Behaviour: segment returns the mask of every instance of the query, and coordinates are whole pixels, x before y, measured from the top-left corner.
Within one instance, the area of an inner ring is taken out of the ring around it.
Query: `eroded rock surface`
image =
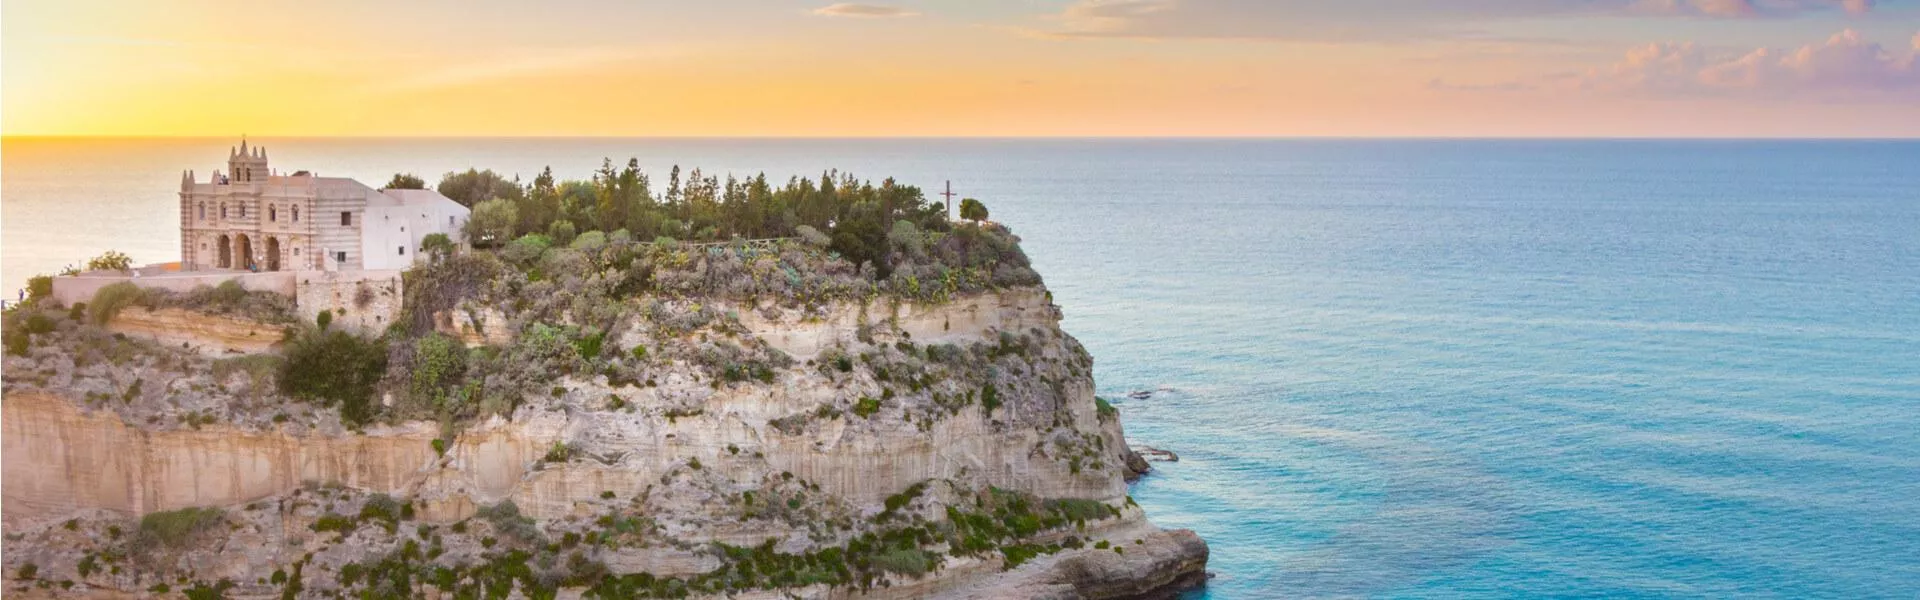
[[[970,296],[932,306],[878,300],[807,311],[765,305],[733,307],[740,330],[667,332],[636,326],[621,349],[711,338],[786,356],[778,369],[736,382],[675,360],[654,364],[644,382],[583,373],[555,377],[552,394],[454,432],[424,420],[350,430],[324,412],[230,407],[246,388],[245,374],[197,383],[151,381],[120,394],[121,376],[59,362],[42,351],[7,359],[8,390],[3,404],[7,590],[18,593],[142,594],[166,586],[228,582],[234,594],[279,594],[296,568],[303,591],[377,589],[371,574],[409,564],[411,586],[445,568],[480,582],[489,567],[518,560],[532,565],[520,588],[536,584],[619,595],[592,582],[655,585],[669,577],[695,595],[766,581],[804,582],[815,569],[826,583],[781,586],[799,597],[1152,597],[1203,578],[1207,547],[1193,533],[1160,531],[1127,498],[1125,481],[1146,466],[1127,446],[1117,414],[1095,406],[1089,355],[1058,327],[1059,311],[1038,286]],[[221,509],[205,527],[143,559],[127,551],[147,514],[177,515],[202,507]],[[114,327],[161,338],[157,356],[137,362],[148,374],[175,360],[165,320],[187,317],[149,314],[121,318]],[[263,352],[244,327],[193,329],[192,335],[219,351]],[[506,318],[475,312],[484,325],[459,331],[470,345],[505,343]],[[854,555],[863,542],[920,535],[916,550]],[[406,515],[387,520],[364,506],[403,502]],[[226,418],[162,419],[186,408]],[[78,399],[69,391],[90,385],[103,390]],[[860,566],[869,556],[894,567]],[[35,577],[17,577],[31,563]]]

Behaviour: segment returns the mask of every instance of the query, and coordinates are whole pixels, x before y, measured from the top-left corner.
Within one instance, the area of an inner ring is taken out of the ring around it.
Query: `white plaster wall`
[[[398,204],[368,207],[362,237],[366,268],[370,270],[407,269],[418,259],[420,246],[425,236],[435,233],[442,233],[457,241],[468,216],[468,209],[449,199],[438,197],[431,200],[417,199]],[[404,254],[399,250],[404,247]]]
[[[417,254],[418,246],[411,237],[415,228],[406,207],[399,206],[385,207],[370,207],[365,214],[366,221],[362,233],[362,254],[365,258],[366,268],[372,270],[388,270],[409,268]]]

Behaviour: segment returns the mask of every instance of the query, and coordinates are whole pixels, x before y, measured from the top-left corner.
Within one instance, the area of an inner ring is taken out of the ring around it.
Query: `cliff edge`
[[[4,441],[5,572],[9,594],[142,595],[188,591],[237,597],[500,595],[622,597],[989,598],[1157,598],[1203,582],[1207,548],[1193,532],[1157,529],[1125,492],[1139,460],[1127,448],[1118,412],[1094,396],[1091,356],[1059,327],[1060,311],[1038,281],[916,296],[880,293],[809,276],[847,267],[821,264],[823,252],[794,247],[643,248],[601,248],[517,264],[486,256],[458,257],[408,275],[405,306],[377,342],[379,365],[365,402],[299,393],[304,348],[377,341],[299,324],[268,341],[243,317],[132,309],[104,318],[51,307],[28,307],[7,325],[33,332],[22,351],[5,357]],[[739,271],[759,285],[792,285],[784,295],[710,285]],[[645,287],[621,290],[633,270],[636,259],[653,265]],[[815,269],[796,276],[792,264],[811,260]]]

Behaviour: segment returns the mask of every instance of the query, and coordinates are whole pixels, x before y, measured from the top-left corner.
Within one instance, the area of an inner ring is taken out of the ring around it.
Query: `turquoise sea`
[[[402,169],[429,176],[474,165],[530,176],[549,163],[560,176],[583,177],[605,157],[636,157],[659,178],[671,163],[782,178],[835,168],[978,197],[1016,230],[1068,316],[1064,326],[1094,353],[1099,390],[1122,408],[1131,439],[1180,453],[1135,487],[1134,495],[1160,525],[1194,528],[1212,544],[1214,580],[1197,598],[1920,598],[1920,141],[962,140],[260,139],[278,168],[354,176],[376,185]],[[8,140],[1,151],[5,289],[111,246],[149,262],[175,259],[178,172],[219,169],[233,140]]]

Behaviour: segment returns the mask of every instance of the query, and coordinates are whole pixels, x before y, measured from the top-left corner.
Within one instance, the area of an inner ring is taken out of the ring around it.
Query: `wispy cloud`
[[[1791,15],[1803,12],[1838,9],[1857,15],[1869,13],[1876,5],[1876,0],[1635,0],[1628,8],[1633,12],[1676,15],[1692,15],[1712,17],[1749,17]]]
[[[822,16],[864,18],[890,18],[916,16],[918,13],[898,7],[856,3],[835,3],[813,10],[812,14]]]
[[[1864,38],[1852,29],[1839,32],[1824,41],[1789,50],[1758,48],[1742,52],[1719,52],[1692,42],[1652,43],[1629,50],[1615,62],[1574,75],[1560,74],[1496,84],[1469,86],[1446,85],[1436,79],[1428,88],[1451,91],[1506,91],[1524,89],[1554,89],[1658,97],[1711,96],[1834,99],[1920,95],[1920,33],[1904,48],[1891,48]]]
[[[1444,2],[1429,0],[1345,0],[1338,2],[1274,2],[1267,0],[1078,0],[1044,19],[1051,25],[1034,33],[1051,37],[1091,37],[1278,40],[1320,42],[1384,42],[1426,39],[1483,39],[1491,37],[1484,27],[1498,21],[1558,17],[1605,16],[1675,16],[1710,18],[1783,17],[1821,11],[1843,11],[1859,14],[1873,10],[1876,0],[1483,0]]]

